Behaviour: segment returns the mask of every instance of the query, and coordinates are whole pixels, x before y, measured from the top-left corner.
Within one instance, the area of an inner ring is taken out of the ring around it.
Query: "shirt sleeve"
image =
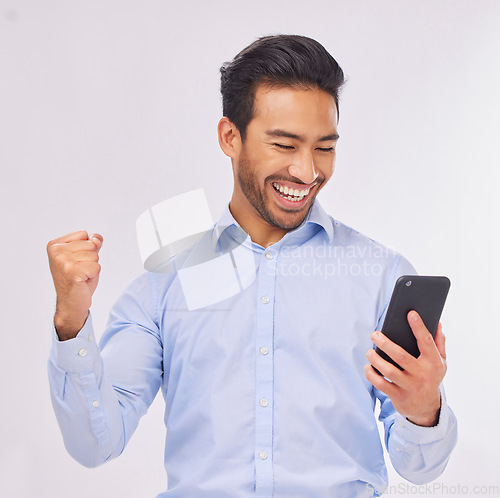
[[[397,412],[388,396],[376,389],[375,393],[380,402],[381,408],[379,419],[383,422],[385,431],[385,444],[394,468],[402,477],[415,484],[425,484],[437,478],[444,470],[457,440],[457,420],[447,403],[443,385],[440,385],[441,405],[438,423],[432,427],[423,427],[414,424]],[[395,265],[392,283],[388,293],[387,304],[388,305],[395,281],[402,275],[411,275],[416,274],[415,269],[406,259],[399,255]],[[376,329],[381,330],[387,309],[387,305]]]
[[[60,342],[54,329],[48,367],[49,381],[53,406],[63,437],[66,448],[72,457],[87,467],[95,467],[120,454],[123,450],[136,428],[140,418],[144,415],[156,395],[161,384],[163,348],[157,324],[155,307],[151,287],[150,274],[145,274],[131,284],[112,308],[109,322],[99,347],[96,343],[90,314],[76,338]]]
[[[385,433],[385,442],[393,467],[402,477],[415,484],[424,484],[432,481],[441,475],[445,468],[457,440],[457,423],[456,418],[451,409],[447,404],[443,386],[441,384],[440,388],[441,396],[441,406],[438,423],[432,427],[424,427],[413,424],[395,410],[389,398],[381,392],[376,390],[377,394],[381,402],[381,410],[379,418],[384,423]]]

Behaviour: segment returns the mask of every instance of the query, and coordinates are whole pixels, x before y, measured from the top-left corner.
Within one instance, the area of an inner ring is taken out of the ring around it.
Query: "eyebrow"
[[[275,129],[271,130],[268,130],[265,132],[267,136],[272,137],[280,137],[289,138],[297,140],[301,142],[305,142],[305,138],[303,136],[299,135],[279,129]],[[336,133],[328,135],[322,137],[317,140],[321,142],[326,141],[338,140],[340,136]]]

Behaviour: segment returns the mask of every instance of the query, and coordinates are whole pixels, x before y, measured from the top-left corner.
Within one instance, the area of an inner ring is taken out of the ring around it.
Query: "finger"
[[[412,368],[414,366],[416,359],[400,346],[389,339],[382,333],[378,331],[372,332],[371,338],[374,344],[378,347],[385,353],[395,362],[405,370]]]
[[[94,241],[92,240],[78,240],[64,243],[58,243],[53,245],[49,247],[49,251],[53,253],[75,253],[83,251],[91,251],[96,252],[98,250]]]
[[[444,334],[442,330],[442,324],[440,323],[439,322],[438,326],[434,340],[437,348],[440,354],[443,359],[446,359],[446,355],[445,344],[446,339]]]
[[[392,382],[398,384],[398,385],[402,382],[402,378],[404,375],[401,370],[383,358],[375,351],[375,350],[371,349],[367,352],[366,356],[371,365],[378,370],[381,374]]]
[[[87,231],[83,230],[78,230],[80,231],[73,232],[57,238],[52,240],[48,243],[47,247],[49,247],[55,244],[60,244],[74,241],[79,240],[88,240],[88,235]]]
[[[74,253],[70,256],[71,260],[77,262],[98,262],[99,260],[99,256],[96,251],[90,251],[86,250],[88,251],[82,251]]]
[[[438,353],[436,345],[433,338],[431,334],[426,327],[421,318],[417,312],[413,310],[409,312],[407,316],[408,322],[417,341],[418,348],[422,356],[423,355],[435,355]]]
[[[391,398],[394,396],[396,396],[399,391],[398,385],[393,384],[376,373],[372,366],[368,364],[364,365],[365,376],[370,383],[376,388]]]

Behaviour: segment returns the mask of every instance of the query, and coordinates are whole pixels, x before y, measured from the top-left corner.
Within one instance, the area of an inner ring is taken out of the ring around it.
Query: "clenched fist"
[[[87,231],[81,230],[50,241],[47,246],[50,269],[54,283],[57,295],[56,313],[54,319],[55,327],[60,340],[67,340],[75,337],[86,321],[91,304],[92,296],[97,286],[101,268],[99,262],[99,252],[103,242],[102,236],[98,234],[88,235]]]

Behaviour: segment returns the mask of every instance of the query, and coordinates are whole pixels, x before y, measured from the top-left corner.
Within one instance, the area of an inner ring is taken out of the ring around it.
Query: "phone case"
[[[404,275],[397,280],[391,298],[383,325],[382,331],[389,339],[402,347],[416,358],[420,355],[416,339],[408,322],[407,316],[410,310],[416,310],[434,338],[451,283],[446,276],[428,276]],[[380,356],[399,368],[403,369],[378,347],[376,351]]]

